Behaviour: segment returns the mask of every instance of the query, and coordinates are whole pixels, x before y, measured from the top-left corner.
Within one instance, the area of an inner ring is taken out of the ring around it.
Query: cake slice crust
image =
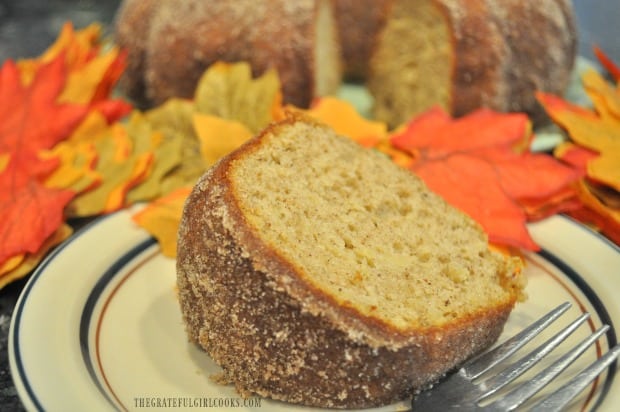
[[[271,127],[234,153],[222,160],[201,179],[188,199],[179,232],[178,279],[182,311],[190,338],[201,345],[224,370],[223,380],[233,382],[242,393],[255,393],[287,401],[325,407],[365,407],[385,404],[410,395],[497,339],[510,312],[521,293],[522,284],[513,261],[490,251],[483,233],[472,220],[429,191],[419,179],[376,152],[364,148],[315,122],[293,117]]]

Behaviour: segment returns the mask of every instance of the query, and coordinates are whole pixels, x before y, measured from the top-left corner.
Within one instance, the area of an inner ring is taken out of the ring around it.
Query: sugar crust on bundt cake
[[[428,190],[422,181],[379,153],[364,148],[317,123],[294,116],[271,127],[211,168],[195,187],[186,204],[179,232],[177,267],[180,303],[188,335],[223,368],[221,381],[233,383],[242,394],[252,393],[291,402],[324,407],[365,407],[390,404],[430,384],[464,360],[496,341],[516,301],[522,296],[523,281],[517,261],[491,251],[484,233],[474,221]]]
[[[502,111],[525,111],[537,122],[546,117],[535,97],[535,90],[561,94],[569,83],[577,48],[577,34],[571,0],[270,0],[239,0],[229,1],[199,0],[124,0],[117,15],[115,32],[118,44],[128,50],[128,69],[120,83],[128,95],[143,106],[159,104],[169,97],[191,97],[199,77],[208,66],[219,60],[230,62],[248,61],[257,76],[272,66],[277,69],[282,83],[284,102],[307,108],[315,97],[337,93],[343,71],[346,79],[364,82],[374,100],[373,117],[395,127],[434,105],[440,105],[456,117],[481,107]]]
[[[463,1],[441,0],[392,0],[385,25],[382,29],[370,62],[368,86],[375,101],[374,116],[395,126],[400,124],[434,104],[438,104],[457,117],[484,106],[499,111],[524,111],[538,121],[544,113],[535,98],[535,90],[561,94],[568,85],[577,50],[577,36],[571,0],[483,0]]]
[[[157,0],[123,0],[115,19],[115,38],[117,43],[128,51],[129,69],[120,83],[130,97],[143,106],[158,105],[171,97],[192,97],[199,78],[210,65],[218,61],[250,63],[254,75],[259,75],[271,68],[277,68],[282,84],[284,102],[306,108],[315,96],[334,93],[340,84],[342,71],[339,45],[330,0],[240,0],[228,1],[206,0],[195,1]]]

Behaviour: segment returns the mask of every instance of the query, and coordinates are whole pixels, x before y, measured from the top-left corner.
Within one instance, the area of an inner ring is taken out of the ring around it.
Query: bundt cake
[[[379,31],[384,27],[390,7],[391,0],[332,0],[343,61],[343,76],[345,80],[355,82],[363,82],[368,76],[370,58],[375,48]]]
[[[216,61],[249,61],[256,76],[271,66],[277,68],[282,82],[284,102],[307,108],[314,97],[336,93],[344,72],[345,78],[365,82],[374,100],[374,117],[394,127],[433,105],[440,105],[457,117],[482,106],[501,111],[525,111],[537,119],[544,114],[533,94],[537,90],[560,94],[568,84],[575,57],[577,39],[573,9],[570,0],[243,0],[224,1],[204,0],[124,0],[116,16],[116,42],[128,50],[129,67],[120,83],[128,95],[143,106],[157,104],[172,96],[191,97],[199,77],[208,66]]]
[[[341,58],[337,33],[329,0],[239,0],[227,1],[205,0],[123,0],[115,18],[115,42],[128,51],[128,68],[120,83],[121,89],[140,106],[150,106],[161,103],[171,97],[192,97],[198,80],[206,68],[217,61],[236,62],[249,61],[255,77],[270,68],[277,68],[282,84],[284,102],[306,108],[314,96],[335,93],[341,81]]]
[[[201,346],[222,368],[221,382],[234,384],[241,395],[255,394],[289,402],[322,407],[361,408],[388,404],[412,395],[414,391],[425,388],[461,362],[492,344],[498,337],[516,301],[522,296],[523,281],[518,260],[490,251],[486,236],[475,222],[426,188],[422,181],[381,154],[339,136],[327,127],[296,115],[272,125],[236,151],[221,160],[200,179],[185,204],[178,237],[177,278],[181,310],[190,340]]]
[[[569,82],[577,48],[577,38],[571,0],[414,0],[391,0],[385,24],[380,33],[370,62],[368,86],[374,98],[374,116],[394,126],[406,121],[414,114],[428,109],[430,105],[439,104],[455,116],[463,115],[479,107],[486,107],[500,111],[525,111],[538,121],[543,111],[536,101],[534,91],[538,89],[561,95]]]

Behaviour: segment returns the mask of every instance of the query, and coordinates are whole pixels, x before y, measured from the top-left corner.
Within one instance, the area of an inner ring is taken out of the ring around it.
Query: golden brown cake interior
[[[429,108],[429,105],[437,104],[450,111],[449,103],[451,88],[453,50],[448,22],[433,0],[421,0],[417,1],[395,1],[380,38],[372,59],[368,86],[376,102],[373,115],[391,125],[398,125],[411,116]]]
[[[255,394],[294,403],[325,407],[356,408],[383,405],[408,397],[497,340],[516,301],[522,296],[523,281],[517,261],[489,250],[485,234],[475,222],[426,188],[422,181],[377,151],[367,149],[316,122],[295,116],[273,125],[210,169],[198,182],[187,201],[179,230],[177,276],[181,309],[189,338],[203,348],[223,370],[218,381],[233,384],[242,395]]]
[[[512,299],[513,290],[505,288],[504,277],[511,275],[504,258],[489,251],[486,237],[474,221],[450,206],[441,198],[428,190],[422,181],[374,151],[366,150],[322,127],[302,122],[262,137],[261,150],[250,151],[232,167],[230,177],[234,184],[233,189],[248,223],[270,247],[277,250],[284,260],[291,262],[304,282],[335,300],[336,304],[353,308],[364,316],[377,319],[404,332],[439,326]]]

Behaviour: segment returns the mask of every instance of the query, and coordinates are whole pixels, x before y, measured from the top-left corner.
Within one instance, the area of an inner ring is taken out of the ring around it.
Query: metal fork
[[[603,326],[530,379],[491,402],[484,403],[489,398],[533,366],[547,355],[590,317],[588,313],[583,314],[565,328],[526,355],[492,376],[485,379],[482,375],[512,355],[546,328],[571,306],[567,301],[498,347],[469,361],[459,370],[431,389],[420,393],[412,401],[412,411],[491,411],[503,412],[512,411],[523,405],[529,399],[549,383],[576,359],[593,343],[610,328],[607,324]],[[620,345],[616,345],[597,360],[553,393],[532,406],[530,411],[560,411],[612,363],[616,360],[620,352]]]

